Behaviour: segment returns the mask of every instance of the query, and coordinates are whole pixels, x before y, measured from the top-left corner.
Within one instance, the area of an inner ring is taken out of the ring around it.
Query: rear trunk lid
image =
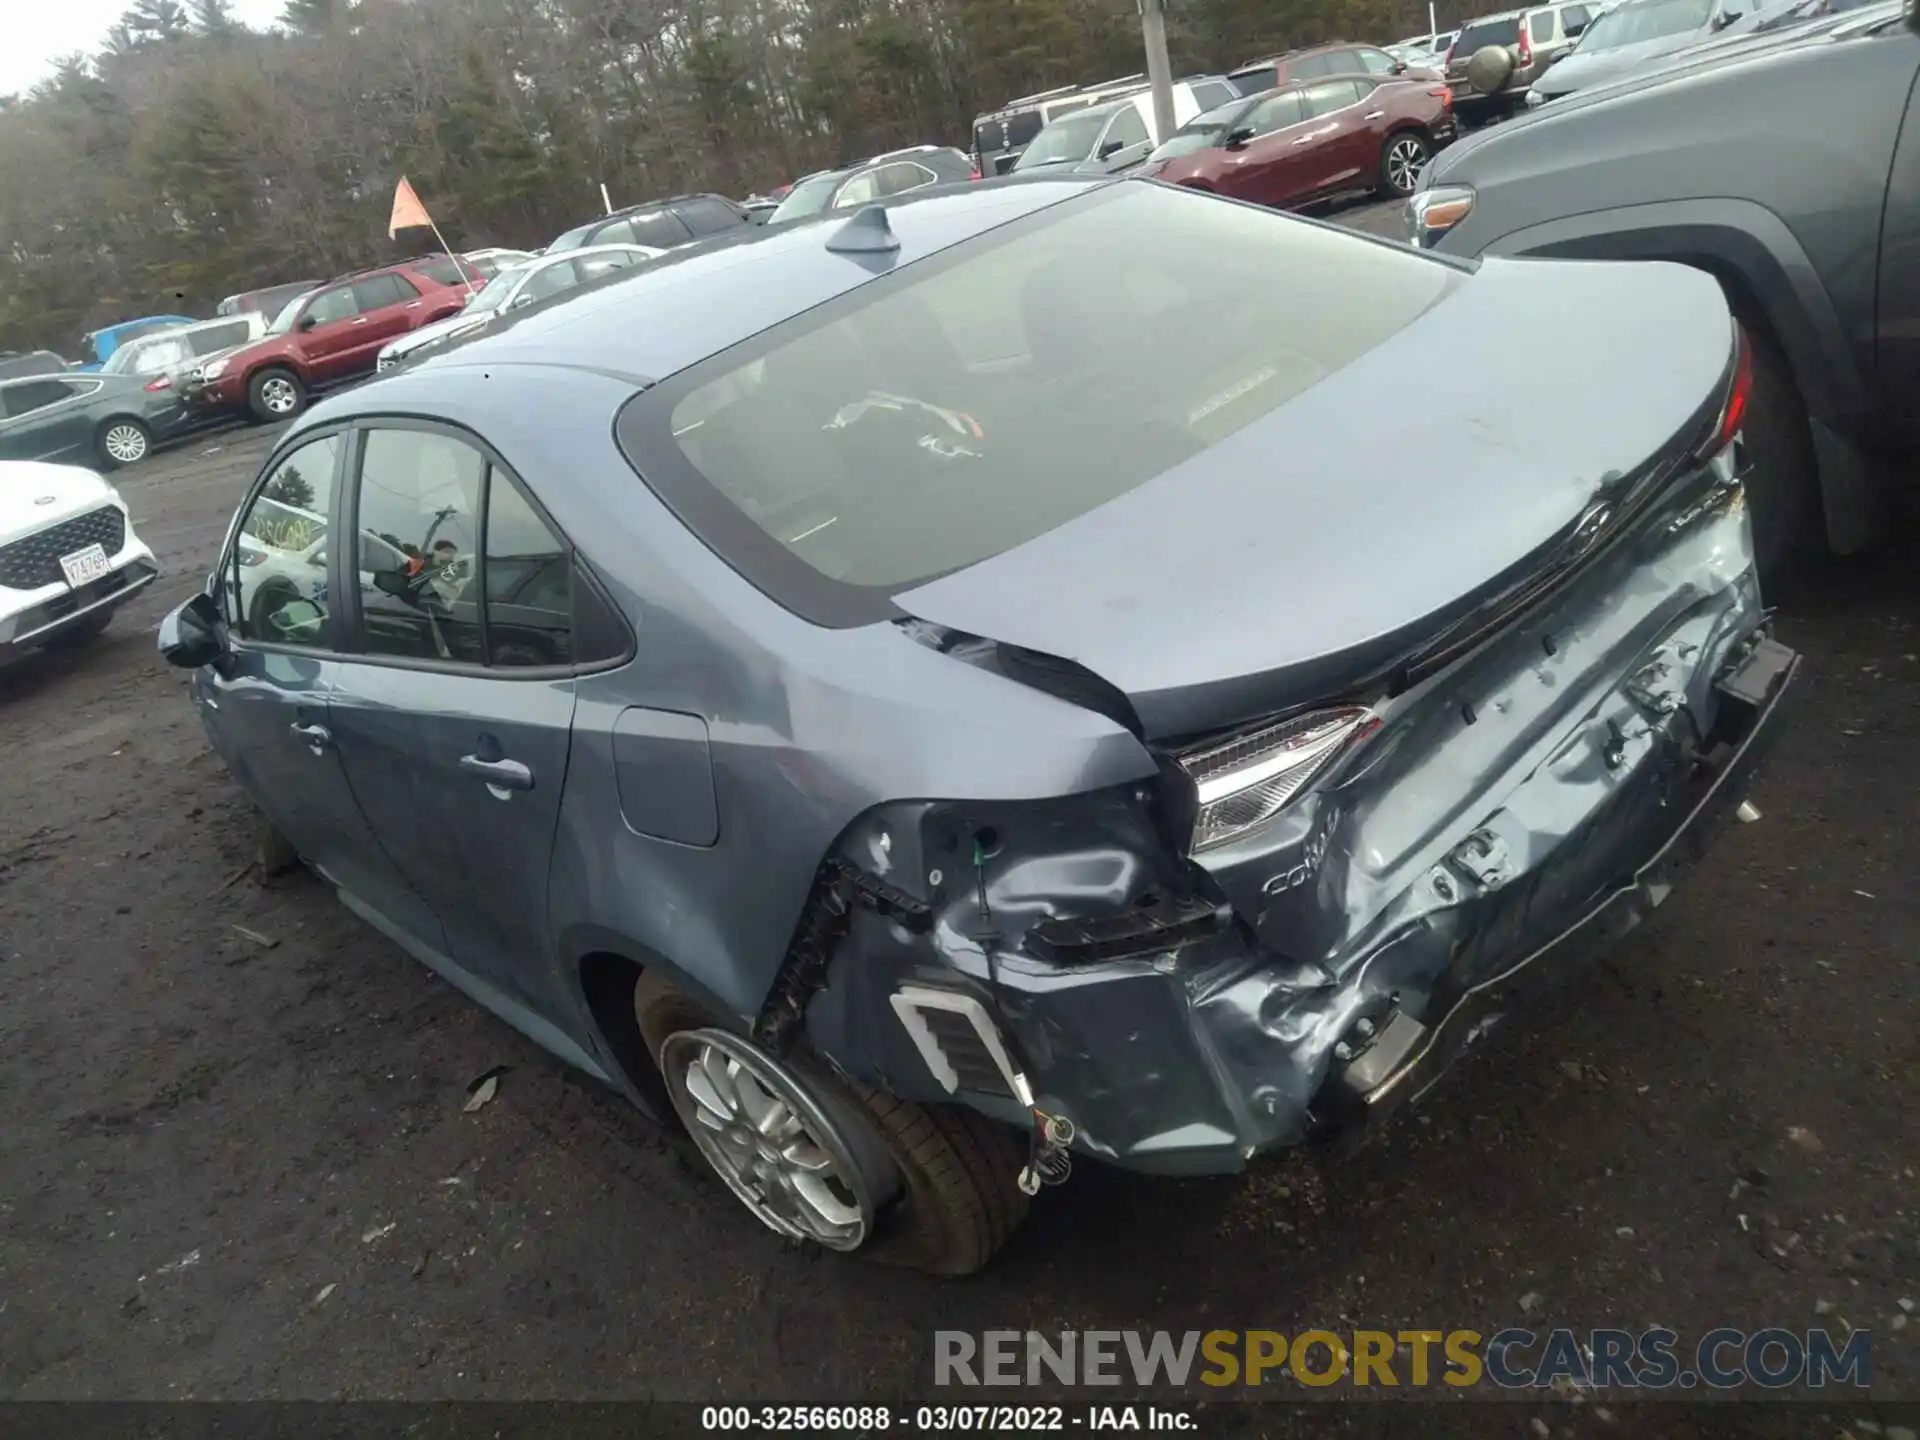
[[[1079,665],[1125,693],[1149,738],[1188,735],[1335,695],[1430,640],[1450,622],[1499,592],[1693,421],[1725,378],[1732,341],[1731,317],[1713,279],[1681,265],[1493,260],[1406,328],[1240,431],[1133,490],[1012,549],[896,595],[899,608],[924,621]]]

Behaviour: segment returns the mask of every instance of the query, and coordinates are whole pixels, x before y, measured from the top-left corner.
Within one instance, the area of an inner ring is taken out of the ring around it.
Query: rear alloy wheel
[[[1423,136],[1413,131],[1404,131],[1390,136],[1383,148],[1379,192],[1383,198],[1403,198],[1413,193],[1431,157],[1431,148]]]
[[[778,1234],[933,1274],[958,1275],[977,1271],[999,1250],[1025,1215],[1029,1202],[1015,1183],[1025,1149],[1015,1132],[963,1107],[917,1104],[842,1077],[803,1053],[777,1058],[742,1036],[710,1025],[695,1002],[669,983],[648,973],[634,987],[635,1018],[677,1114],[705,1159],[750,1212]]]
[[[730,1189],[762,1223],[779,1233],[841,1251],[857,1250],[873,1231],[876,1203],[874,1185],[855,1156],[852,1141],[797,1074],[743,1038],[718,1028],[676,1032],[664,1043],[659,1061],[676,1109],[698,1148]]]
[[[147,457],[151,447],[151,436],[143,424],[131,418],[118,418],[108,422],[102,429],[98,444],[102,459],[111,468],[119,468],[133,464]]]
[[[249,405],[256,418],[263,422],[290,419],[304,407],[306,397],[304,387],[298,377],[289,371],[276,368],[263,371],[253,377],[248,386]]]

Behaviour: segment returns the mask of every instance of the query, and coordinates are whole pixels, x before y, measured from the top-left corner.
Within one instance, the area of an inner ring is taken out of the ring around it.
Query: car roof
[[[900,249],[884,266],[875,266],[870,256],[835,253],[826,243],[851,217],[832,211],[772,229],[745,226],[672,251],[660,259],[530,309],[483,335],[363,391],[348,391],[325,407],[334,416],[359,409],[356,397],[366,393],[371,409],[399,402],[401,384],[432,394],[435,378],[463,368],[498,374],[503,366],[561,367],[615,376],[640,389],[886,273],[985,231],[1117,181],[1057,177],[1016,177],[934,186],[884,204]]]

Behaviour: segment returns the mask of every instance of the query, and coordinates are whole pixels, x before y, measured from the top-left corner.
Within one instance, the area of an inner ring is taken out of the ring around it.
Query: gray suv
[[[1454,93],[1454,107],[1464,120],[1474,122],[1519,109],[1529,88],[1555,62],[1572,50],[1581,34],[1603,9],[1598,0],[1582,0],[1574,3],[1515,10],[1478,18],[1463,24],[1448,55],[1445,76]]]

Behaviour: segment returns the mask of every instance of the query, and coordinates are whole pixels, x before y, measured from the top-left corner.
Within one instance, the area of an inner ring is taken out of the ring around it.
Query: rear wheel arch
[[[1763,207],[1737,199],[1662,203],[1591,212],[1514,231],[1482,247],[1482,254],[1561,258],[1661,260],[1690,265],[1714,275],[1751,316],[1764,321],[1788,363],[1811,413],[1831,424],[1868,409],[1868,391],[1831,298],[1814,267],[1784,223]]]
[[[1562,258],[1660,260],[1700,269],[1718,280],[1733,312],[1782,362],[1813,427],[1815,467],[1829,545],[1843,554],[1864,547],[1878,529],[1884,500],[1873,472],[1853,437],[1870,427],[1875,405],[1830,293],[1804,251],[1776,215],[1756,204],[1735,199],[1667,203],[1591,213],[1510,233],[1486,245],[1481,253]]]

